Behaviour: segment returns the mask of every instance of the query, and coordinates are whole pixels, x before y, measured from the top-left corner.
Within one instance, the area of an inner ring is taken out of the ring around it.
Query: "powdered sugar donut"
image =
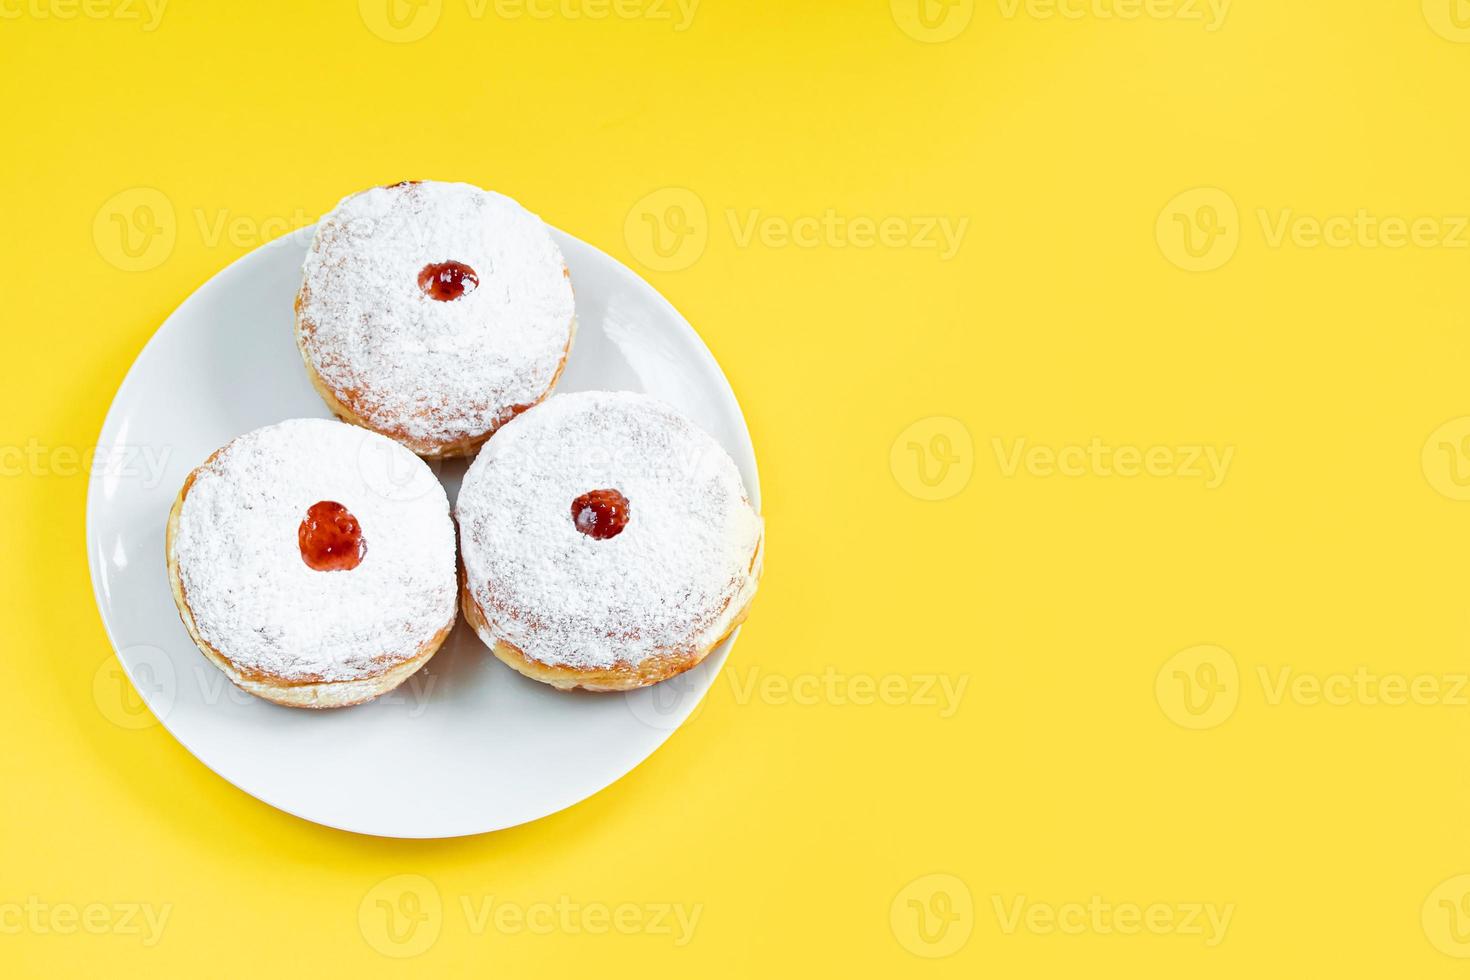
[[[575,330],[573,294],[565,261],[541,220],[507,197],[466,184],[424,181],[374,188],[345,198],[318,225],[296,301],[296,337],[312,382],[328,405],[340,418],[385,434],[425,457],[468,455],[503,423],[548,395],[564,367]]]
[[[357,704],[393,689],[429,660],[452,628],[456,613],[455,538],[445,492],[426,464],[403,447],[379,435],[328,419],[297,419],[257,429],[228,443],[188,476],[170,514],[167,537],[167,568],[180,616],[199,649],[243,690],[283,705],[318,708]]]
[[[555,396],[506,425],[483,449],[466,474],[455,510],[461,537],[463,610],[480,637],[500,659],[525,675],[561,688],[624,690],[647,686],[695,666],[746,616],[761,572],[763,525],[748,500],[736,466],[715,440],[663,403],[645,395],[623,392],[583,392]]]

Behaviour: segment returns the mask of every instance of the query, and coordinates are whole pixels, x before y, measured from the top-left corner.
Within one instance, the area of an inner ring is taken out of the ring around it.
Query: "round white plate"
[[[700,666],[677,678],[630,694],[563,693],[524,678],[494,659],[462,620],[431,662],[398,690],[364,706],[318,712],[280,707],[242,693],[198,652],[179,620],[166,578],[164,534],[170,504],[189,471],[237,434],[292,417],[331,417],[309,383],[294,341],[292,304],[313,230],[307,227],[240,258],[190,296],[146,344],[118,391],[102,429],[86,507],[89,561],[98,607],[121,663],[155,716],[201,763],[267,804],[320,824],[367,834],[417,838],[459,836],[501,829],[553,813],[600,791],[645,759],[694,711],[726,659],[733,635]],[[655,290],[622,264],[572,236],[553,230],[575,285],[579,332],[558,391],[622,389],[648,392],[674,405],[713,435],[734,458],[757,510],[760,503],[756,463],[744,419],[724,374],[694,330]],[[433,464],[454,500],[465,464]]]

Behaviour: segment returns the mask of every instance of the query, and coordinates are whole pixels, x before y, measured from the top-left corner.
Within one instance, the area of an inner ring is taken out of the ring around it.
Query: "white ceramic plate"
[[[374,835],[417,838],[459,836],[500,829],[545,816],[595,794],[644,760],[695,710],[726,658],[733,636],[697,668],[662,684],[631,694],[561,693],[522,677],[493,658],[462,620],[430,664],[392,694],[360,707],[318,712],[279,707],[238,691],[199,653],[180,623],[166,578],[164,536],[168,510],[187,473],[228,440],[257,427],[292,417],[330,416],[308,382],[294,341],[292,303],[313,229],[308,227],[246,255],[202,286],[164,323],[136,360],[115,397],[101,433],[86,509],[89,562],[100,614],[123,666],[155,716],[200,761],[233,784],[272,806],[323,825]],[[757,510],[760,503],[756,463],[742,413],[720,368],[693,329],[655,290],[615,259],[555,229],[575,286],[579,332],[559,390],[622,389],[648,392],[679,408],[719,440],[735,460]],[[454,501],[465,463],[434,464]]]

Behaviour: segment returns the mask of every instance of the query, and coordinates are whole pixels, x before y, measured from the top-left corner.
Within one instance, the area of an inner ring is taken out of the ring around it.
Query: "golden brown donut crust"
[[[486,639],[490,629],[483,610],[468,588],[466,570],[460,560],[461,604],[465,619],[497,658],[522,675],[562,690],[583,690],[597,692],[611,692],[635,690],[669,679],[698,665],[748,617],[757,590],[752,588],[748,598],[713,642],[682,653],[675,650],[661,651],[635,664],[618,664],[611,668],[582,669],[544,663],[529,657],[517,647],[503,640],[497,640],[491,645]],[[759,577],[764,535],[751,558],[748,574]]]

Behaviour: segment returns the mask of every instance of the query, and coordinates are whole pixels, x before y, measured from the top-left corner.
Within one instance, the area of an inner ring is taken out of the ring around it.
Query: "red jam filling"
[[[630,516],[629,502],[619,491],[611,489],[601,489],[587,492],[574,500],[571,506],[571,515],[577,530],[597,540],[605,540],[620,534],[627,524]]]
[[[298,541],[303,560],[312,569],[320,571],[350,570],[358,566],[367,551],[359,522],[342,504],[331,501],[320,501],[310,507],[298,530]]]
[[[479,285],[478,277],[472,268],[466,264],[454,261],[427,264],[419,274],[418,283],[421,289],[432,299],[439,301],[452,301],[473,290]]]

